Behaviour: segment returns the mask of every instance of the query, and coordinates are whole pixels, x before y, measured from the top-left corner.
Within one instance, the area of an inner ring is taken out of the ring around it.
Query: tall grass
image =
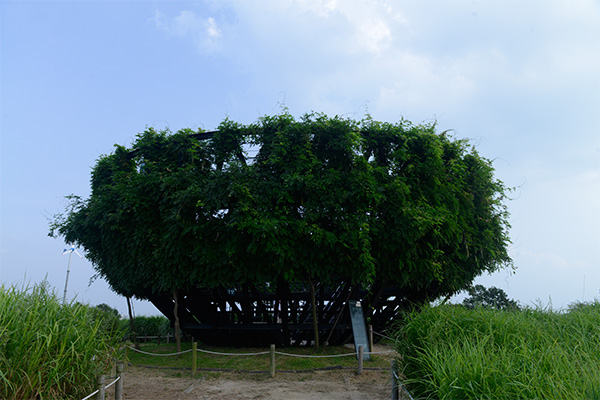
[[[421,312],[410,315],[407,323],[401,328],[399,350],[403,357],[404,372],[409,389],[416,397],[442,399],[600,399],[600,303],[596,302],[565,314],[539,308],[519,311],[504,311],[482,308],[469,310],[459,306],[442,306],[425,309]]]
[[[0,399],[56,399],[81,398],[93,391],[95,386],[95,375],[99,373],[108,373],[119,337],[118,332],[108,328],[103,313],[95,308],[73,302],[63,305],[46,281],[29,288],[25,287],[20,288],[0,286]]]

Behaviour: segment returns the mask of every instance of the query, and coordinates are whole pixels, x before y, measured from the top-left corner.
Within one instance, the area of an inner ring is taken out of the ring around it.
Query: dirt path
[[[322,371],[292,374],[279,372],[274,379],[265,374],[215,373],[202,374],[196,379],[185,376],[188,372],[181,373],[172,371],[130,367],[124,373],[124,400],[184,400],[249,399],[332,400],[373,400],[390,398],[391,385],[388,371],[365,371],[358,377],[353,370]],[[112,394],[107,392],[107,399],[114,398]]]

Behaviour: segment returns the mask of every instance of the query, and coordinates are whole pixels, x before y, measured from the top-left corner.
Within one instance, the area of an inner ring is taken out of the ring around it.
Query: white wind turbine
[[[84,257],[79,253],[77,251],[74,246],[73,246],[68,249],[64,249],[62,255],[69,254],[69,258],[66,277],[64,292],[63,299],[63,304],[65,303],[66,299],[67,292],[67,288],[70,270],[70,266],[72,254],[75,253],[82,258]]]

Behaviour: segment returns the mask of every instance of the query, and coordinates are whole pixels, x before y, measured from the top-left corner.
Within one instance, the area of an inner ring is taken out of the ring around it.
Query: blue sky
[[[456,138],[470,138],[482,156],[494,160],[497,178],[516,189],[508,206],[511,213],[511,254],[518,270],[513,274],[506,270],[480,278],[475,282],[504,289],[509,296],[530,305],[539,300],[560,309],[575,301],[600,299],[600,3],[592,0],[544,1],[330,1],[306,0],[208,1],[0,1],[0,283],[7,285],[48,280],[62,296],[68,257],[61,255],[65,243],[47,236],[48,217],[62,210],[68,193],[88,197],[90,172],[98,156],[112,152],[114,143],[127,145],[146,127],[215,129],[225,117],[248,124],[264,115],[278,113],[284,104],[294,116],[313,111],[359,119],[368,111],[376,120],[396,122],[402,118],[418,123],[436,120],[440,130],[453,129]],[[73,257],[67,297],[94,304],[106,303],[126,313],[125,300],[113,293],[102,279],[88,284],[95,272],[88,261]],[[137,314],[156,314],[153,305],[136,301]]]

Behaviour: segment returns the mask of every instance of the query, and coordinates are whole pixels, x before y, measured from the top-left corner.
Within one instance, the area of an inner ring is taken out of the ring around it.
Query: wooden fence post
[[[270,347],[270,376],[272,379],[275,375],[275,344],[271,344]]]
[[[192,344],[192,377],[194,377],[196,376],[197,368],[197,342],[194,341]]]
[[[357,375],[361,375],[363,370],[363,363],[364,347],[361,345],[360,344],[358,351],[358,360]]]
[[[392,360],[391,363],[391,399],[394,400],[398,400],[399,398],[399,393],[398,380],[396,377],[397,364],[396,360]]]
[[[96,400],[105,400],[105,382],[106,376],[104,375],[99,375],[97,379],[98,392],[96,395]]]
[[[124,369],[124,364],[122,361],[118,361],[116,365],[116,376],[118,380],[115,385],[115,400],[122,400],[123,398],[123,380],[122,373]]]
[[[370,323],[368,326],[368,334],[369,348],[369,352],[373,352],[373,345],[374,347],[373,338],[373,327]]]

